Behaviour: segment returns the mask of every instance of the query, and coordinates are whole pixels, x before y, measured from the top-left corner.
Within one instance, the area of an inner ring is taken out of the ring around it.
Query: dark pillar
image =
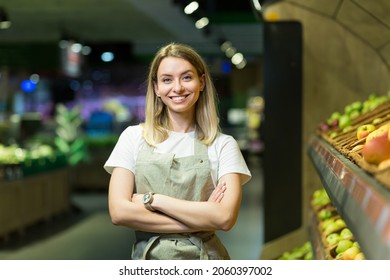
[[[302,28],[300,22],[264,22],[264,92],[265,104],[263,128],[263,137],[265,146],[264,155],[264,210],[265,242],[278,238],[300,227],[302,222],[302,116]]]

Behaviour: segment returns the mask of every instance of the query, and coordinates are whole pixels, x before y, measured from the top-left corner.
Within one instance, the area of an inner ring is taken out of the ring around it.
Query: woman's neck
[[[185,133],[194,131],[196,126],[195,123],[195,121],[193,119],[181,118],[180,119],[176,118],[170,118],[170,121],[169,130],[176,132]]]
[[[195,130],[195,124],[193,123],[177,123],[171,122],[169,130],[176,132],[185,133],[191,132]]]

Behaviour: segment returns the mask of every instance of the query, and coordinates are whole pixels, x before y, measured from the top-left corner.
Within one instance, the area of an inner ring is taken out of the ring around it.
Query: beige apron
[[[146,144],[140,151],[137,159],[135,172],[136,174],[136,193],[145,193],[151,191],[180,199],[195,201],[207,201],[214,188],[210,172],[210,165],[208,157],[207,147],[195,138],[194,155],[180,158],[176,158],[174,154],[163,154],[154,152],[154,148]],[[176,260],[211,259],[230,259],[230,258],[224,246],[214,232],[181,233],[163,234],[135,231],[136,239],[132,253],[132,259]]]

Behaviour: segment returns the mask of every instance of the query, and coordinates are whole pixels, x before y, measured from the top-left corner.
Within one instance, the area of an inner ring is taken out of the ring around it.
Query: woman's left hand
[[[211,194],[208,200],[210,202],[214,202],[219,203],[223,199],[225,190],[226,190],[226,183],[224,182],[220,182],[215,188]]]

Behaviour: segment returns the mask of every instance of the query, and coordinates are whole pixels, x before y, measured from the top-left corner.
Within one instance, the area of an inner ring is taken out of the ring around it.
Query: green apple
[[[315,206],[319,207],[324,206],[330,203],[331,202],[330,199],[324,189],[320,189],[322,190],[317,190],[313,193],[313,197],[312,202]]]
[[[334,220],[333,219],[329,219],[324,221],[323,221],[321,225],[321,228],[324,232],[328,226],[332,223],[334,223]]]
[[[313,253],[314,252],[310,251],[305,254],[303,259],[306,260],[313,260]]]
[[[369,134],[376,129],[376,126],[373,124],[364,124],[358,127],[356,132],[356,136],[358,140],[365,138]]]
[[[350,229],[348,228],[344,228],[340,233],[340,237],[343,239],[348,239],[353,238],[353,235]]]
[[[328,125],[332,125],[332,123],[336,120],[337,120],[341,117],[341,113],[336,111],[337,112],[333,112],[329,118],[327,120]]]
[[[355,255],[354,260],[366,260],[365,256],[363,252],[359,252],[359,253]]]
[[[337,260],[343,260],[343,252],[339,253],[338,253],[335,258]]]
[[[322,197],[324,193],[324,189],[318,189],[313,192],[313,197],[315,198]]]
[[[332,140],[333,139],[337,137],[338,135],[339,134],[335,131],[334,131],[330,133],[329,136]]]
[[[356,101],[352,103],[351,102],[351,107],[354,111],[355,110],[361,111],[363,107],[363,103],[360,101]]]
[[[360,244],[356,241],[354,241],[352,246],[357,247],[360,249]]]
[[[360,110],[357,110],[356,109],[352,110],[349,114],[350,118],[353,119],[358,118],[356,117],[360,116],[361,112],[360,114]]]
[[[378,125],[383,122],[383,119],[379,117],[375,118],[372,122],[372,124],[375,125],[373,126]]]
[[[342,239],[340,234],[338,233],[333,233],[329,234],[326,238],[326,240],[330,246],[335,244],[339,242]]]
[[[331,210],[327,209],[323,209],[318,213],[318,217],[322,220],[325,220],[330,218],[330,216],[331,218],[333,214]]]
[[[344,251],[343,252],[343,260],[354,260],[357,254],[359,254],[361,252],[360,249],[354,246],[352,246],[348,248]]]
[[[346,227],[345,221],[340,218],[338,219],[336,219],[335,222],[340,228],[342,228]]]
[[[340,116],[339,120],[339,124],[338,124],[341,129],[345,128],[346,126],[350,125],[351,121],[351,119],[349,115],[348,114],[344,114]]]
[[[349,115],[353,110],[352,106],[350,105],[352,104],[347,104],[349,105],[346,105],[344,109],[344,113]]]
[[[341,240],[340,240],[337,245],[336,249],[336,253],[338,254],[344,252],[351,247],[352,247],[353,243],[352,241],[345,239]]]
[[[336,222],[332,222],[334,223],[331,223],[326,227],[324,231],[325,235],[328,235],[335,232],[339,231],[341,229],[340,224],[339,226]]]

